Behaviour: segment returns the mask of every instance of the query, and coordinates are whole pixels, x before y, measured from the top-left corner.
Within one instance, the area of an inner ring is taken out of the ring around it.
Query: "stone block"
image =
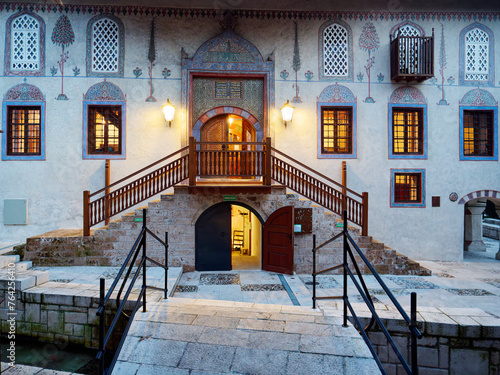
[[[440,369],[424,367],[419,367],[419,375],[448,375],[448,370],[444,369]]]
[[[74,312],[69,312],[69,311],[64,313],[66,323],[86,324],[87,324],[88,318],[86,313]]]
[[[46,293],[42,295],[42,301],[40,301],[44,304],[55,305],[73,305],[73,295],[51,294]]]
[[[30,322],[36,323],[40,323],[40,304],[32,303],[26,303],[25,306],[25,319]]]
[[[48,329],[50,332],[57,333],[64,333],[64,313],[59,311],[48,311],[47,316],[47,323]]]
[[[418,362],[419,366],[429,367],[436,368],[439,366],[439,352],[437,348],[419,347],[418,350]]]
[[[448,346],[444,344],[439,346],[439,368],[448,369],[450,364],[449,361],[449,354],[450,350]]]
[[[460,349],[453,349],[452,347],[450,354],[450,362],[449,375],[459,375],[482,374],[488,374],[489,370],[489,352],[482,350]]]

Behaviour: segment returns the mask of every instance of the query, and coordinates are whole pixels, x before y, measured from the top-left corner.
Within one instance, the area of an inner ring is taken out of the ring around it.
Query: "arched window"
[[[416,37],[425,35],[424,31],[421,27],[414,23],[409,21],[405,21],[405,22],[399,24],[395,26],[391,29],[390,34],[391,40],[397,37],[398,35],[403,36],[416,36]]]
[[[462,30],[460,37],[460,83],[472,85],[494,85],[494,52],[493,35],[490,29],[478,23],[475,23]]]
[[[9,18],[7,22],[7,33],[6,40],[7,40],[5,52],[5,75],[11,76],[16,75],[37,76],[44,75],[45,39],[45,25],[42,19],[33,13],[29,12],[21,12]]]
[[[87,75],[92,76],[123,76],[124,44],[124,37],[123,24],[118,18],[111,15],[101,15],[93,18],[89,21],[87,29]]]
[[[320,29],[319,41],[320,59],[320,79],[325,80],[352,80],[353,75],[352,60],[352,35],[350,27],[344,22],[340,21],[331,21],[324,24]]]

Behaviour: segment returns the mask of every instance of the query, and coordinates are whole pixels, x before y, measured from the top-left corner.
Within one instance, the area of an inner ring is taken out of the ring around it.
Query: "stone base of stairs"
[[[27,239],[25,258],[33,261],[34,265],[49,266],[87,265],[120,266],[128,254],[142,227],[142,209],[137,209],[104,227],[93,231],[90,236],[84,237],[81,230],[58,230]],[[159,201],[150,201],[146,207],[148,227],[160,238],[164,238],[167,231],[169,240],[169,266],[182,267],[186,271],[193,271],[195,267],[195,224],[197,219],[205,210],[213,205],[224,201],[224,193],[216,189],[207,195],[189,194],[188,186],[177,186],[173,194],[163,195]],[[294,272],[303,274],[312,272],[312,235],[316,234],[317,244],[322,244],[343,229],[336,225],[341,220],[339,216],[325,211],[325,209],[301,198],[296,194],[288,194],[283,186],[273,186],[270,194],[254,193],[238,194],[238,201],[252,207],[265,220],[271,213],[284,206],[291,206],[311,209],[313,233],[295,234]],[[431,275],[429,271],[409,259],[368,236],[361,236],[358,228],[349,228],[349,232],[378,272],[400,275]],[[342,262],[342,241],[340,240],[323,247],[317,254],[317,270],[329,268]],[[164,250],[158,242],[148,241],[148,256],[164,264]],[[362,266],[362,272],[369,272],[366,268]]]

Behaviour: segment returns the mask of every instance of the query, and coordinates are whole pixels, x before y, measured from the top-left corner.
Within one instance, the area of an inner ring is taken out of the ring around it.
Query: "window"
[[[320,29],[320,34],[319,38],[320,46],[320,79],[325,80],[352,80],[353,76],[352,59],[352,36],[350,28],[344,21],[331,21],[324,24]]]
[[[406,105],[398,104],[389,104],[389,159],[427,159],[427,136],[426,105],[416,104],[410,104]]]
[[[494,149],[494,111],[476,110],[463,110],[463,155],[467,156],[490,157],[494,155],[493,147]]]
[[[121,154],[121,135],[122,119],[121,106],[88,106],[88,153],[100,155]]]
[[[425,180],[424,170],[406,170],[391,170],[391,207],[425,207],[425,196],[424,192],[425,188],[424,180]]]
[[[87,52],[88,56],[87,63],[87,74],[91,76],[123,76],[124,42],[124,37],[123,24],[118,18],[111,15],[101,15],[95,17],[89,21],[87,32]]]
[[[494,85],[494,53],[493,34],[490,29],[478,23],[475,23],[462,30],[460,34],[460,83],[471,85]]]
[[[41,155],[41,106],[8,106],[7,123],[7,155],[27,156],[32,155]]]
[[[420,155],[423,154],[423,128],[422,109],[408,109],[394,108],[393,111],[392,125],[393,129],[393,154],[416,154]]]
[[[27,12],[21,12],[9,18],[7,22],[7,40],[5,52],[5,75],[11,76],[18,75],[37,76],[44,75],[45,33],[45,25],[42,19],[33,13]]]
[[[322,108],[322,128],[321,132],[322,140],[322,153],[331,154],[352,154],[352,107],[328,107],[326,108]]]

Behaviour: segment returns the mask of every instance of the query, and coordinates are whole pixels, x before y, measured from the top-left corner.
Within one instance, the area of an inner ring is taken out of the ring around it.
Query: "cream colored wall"
[[[338,83],[349,88],[357,98],[357,158],[346,161],[348,186],[357,192],[368,191],[370,196],[369,235],[414,258],[457,260],[462,259],[463,225],[463,206],[448,199],[450,193],[457,192],[459,197],[478,190],[500,190],[500,170],[498,161],[473,162],[459,160],[459,100],[475,86],[458,86],[458,41],[460,30],[472,23],[466,16],[460,20],[442,20],[433,17],[415,22],[429,35],[435,28],[435,74],[439,81],[439,54],[442,23],[445,31],[447,64],[444,74],[455,78],[455,84],[445,86],[447,106],[438,106],[442,91],[429,81],[417,85],[428,101],[428,160],[388,160],[388,99],[394,90],[403,85],[390,82],[389,61],[389,30],[400,21],[372,19],[382,45],[370,55],[375,58],[371,80],[371,95],[376,101],[372,104],[362,102],[368,94],[367,76],[364,67],[369,54],[359,48],[359,39],[366,19],[346,19],[353,32],[353,81]],[[61,78],[59,73],[54,77],[50,76],[50,68],[57,65],[61,49],[50,41],[51,34],[60,13],[39,13],[46,23],[46,72],[44,77],[27,77],[27,82],[40,88],[46,97],[46,161],[0,161],[0,241],[21,241],[25,238],[59,228],[82,228],[82,190],[96,191],[104,186],[104,160],[82,160],[82,96],[93,84],[101,82],[103,78],[85,77],[86,35],[87,22],[93,15],[68,13],[77,40],[65,50],[69,53],[64,84],[68,101],[54,100],[60,92]],[[186,108],[181,108],[181,47],[191,56],[203,43],[221,32],[217,17],[157,17],[156,43],[158,54],[153,74],[156,103],[145,103],[149,90],[147,51],[151,16],[119,15],[125,27],[125,77],[106,79],[120,87],[127,97],[126,145],[127,151],[126,160],[111,161],[112,182],[180,148],[182,134],[187,134]],[[298,21],[301,68],[299,72],[300,103],[295,104],[294,120],[285,128],[278,109],[295,95],[293,68],[294,24],[292,20],[244,18],[238,20],[237,33],[258,47],[265,60],[273,51],[275,60],[275,106],[270,108],[270,131],[275,147],[336,180],[341,180],[341,159],[317,159],[317,118],[316,101],[323,89],[336,81],[318,81],[318,31],[324,21],[315,19]],[[417,168],[426,170],[426,208],[390,208],[390,171],[394,168]],[[3,226],[3,200],[10,198],[27,198],[29,207],[29,224],[25,226]],[[168,98],[178,108],[171,128],[162,118],[161,107]],[[3,77],[0,81],[0,93],[24,81],[24,77]],[[7,20],[13,13],[4,9],[0,14],[0,33],[4,34]],[[500,93],[498,85],[499,71],[496,67],[495,87],[484,87],[498,100]],[[500,21],[480,21],[498,35]],[[441,196],[441,208],[431,208],[431,196]],[[303,76],[308,69],[315,74],[309,83]],[[138,66],[144,71],[138,80],[132,72]],[[280,72],[286,69],[291,74],[287,80],[280,79]],[[163,79],[161,72],[166,67],[172,72],[168,79]],[[70,69],[80,67],[81,75],[74,78]],[[363,83],[355,79],[359,71],[365,75]],[[376,77],[381,72],[386,78],[379,84]],[[5,44],[0,42],[0,56],[4,56]]]

